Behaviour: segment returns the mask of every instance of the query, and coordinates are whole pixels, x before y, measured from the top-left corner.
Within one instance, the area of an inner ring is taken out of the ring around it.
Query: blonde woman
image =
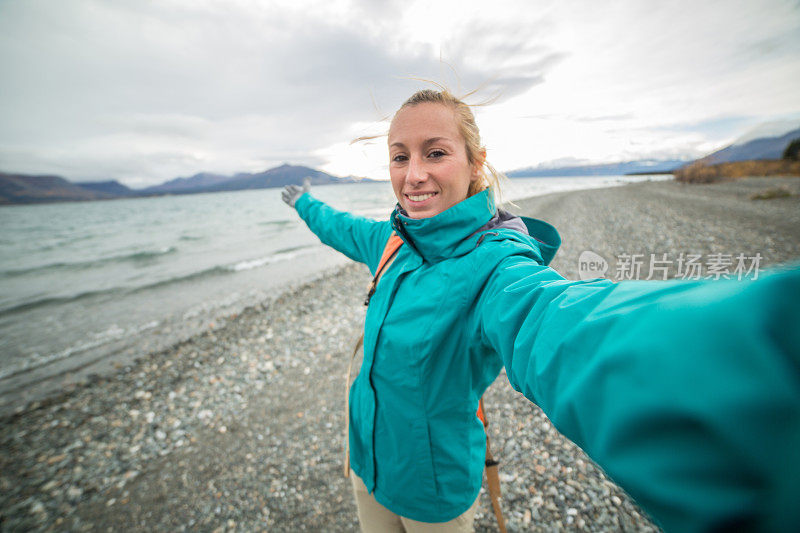
[[[388,222],[372,221],[332,209],[298,186],[288,186],[282,195],[322,241],[375,271],[392,233],[403,241],[370,298],[365,324],[363,364],[349,394],[350,459],[361,526],[364,531],[471,531],[482,478],[486,447],[484,428],[476,415],[479,399],[504,365],[511,385],[542,408],[558,430],[581,447],[668,530],[701,531],[734,527],[800,530],[800,349],[800,270],[770,274],[752,283],[732,281],[652,282],[569,281],[547,266],[561,242],[556,230],[543,221],[515,217],[495,207],[497,175],[488,164],[471,108],[447,91],[423,90],[411,96],[394,116],[388,132],[391,182],[398,202]]]

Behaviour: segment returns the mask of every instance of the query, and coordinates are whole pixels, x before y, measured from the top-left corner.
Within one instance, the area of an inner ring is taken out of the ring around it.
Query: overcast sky
[[[767,122],[776,133],[800,125],[800,4],[797,0],[705,1],[539,1],[500,2],[430,1],[425,2],[198,0],[0,0],[0,171],[58,174],[75,181],[117,180],[136,188],[203,171],[226,173],[265,170],[285,162],[312,166],[335,174],[388,178],[385,140],[349,145],[353,137],[387,131],[384,121],[414,90],[428,86],[409,77],[435,79],[460,92],[482,88],[469,102],[495,97],[495,102],[475,109],[490,161],[501,171],[565,161],[607,162],[642,158],[697,157],[727,144]]]

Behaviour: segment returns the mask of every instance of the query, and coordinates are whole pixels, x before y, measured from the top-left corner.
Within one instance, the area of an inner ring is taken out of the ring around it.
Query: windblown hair
[[[465,141],[466,152],[469,164],[479,165],[480,179],[471,183],[467,193],[469,197],[488,188],[492,189],[496,201],[501,201],[501,181],[506,177],[486,161],[485,155],[486,149],[482,144],[479,130],[470,106],[454,95],[445,87],[440,86],[440,90],[425,89],[416,92],[402,104],[398,112],[404,108],[426,103],[434,103],[444,105],[453,109],[456,119],[458,129]]]
[[[487,189],[491,189],[495,200],[498,204],[502,202],[501,189],[502,182],[507,178],[493,167],[485,158],[485,148],[482,144],[479,129],[470,105],[466,104],[463,99],[455,96],[444,85],[428,80],[420,80],[435,84],[440,90],[425,89],[418,91],[405,101],[397,112],[405,108],[425,103],[435,103],[447,106],[454,110],[458,129],[465,141],[466,152],[469,164],[474,164],[479,166],[480,179],[470,184],[468,191],[468,197]],[[370,135],[354,139],[351,143],[375,139],[384,135]],[[476,91],[472,91],[462,98],[469,96]]]

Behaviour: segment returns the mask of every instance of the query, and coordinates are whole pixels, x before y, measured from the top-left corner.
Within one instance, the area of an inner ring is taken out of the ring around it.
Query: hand
[[[286,185],[281,194],[283,201],[291,207],[294,207],[296,200],[306,192],[310,192],[310,179],[305,177],[302,187],[295,185]]]

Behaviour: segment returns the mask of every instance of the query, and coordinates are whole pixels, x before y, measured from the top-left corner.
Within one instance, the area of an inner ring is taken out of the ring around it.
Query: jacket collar
[[[439,214],[429,218],[419,219],[410,218],[398,204],[391,216],[391,224],[396,233],[426,261],[437,262],[452,257],[463,255],[476,245],[470,237],[480,228],[492,219],[496,211],[493,194],[487,189],[464,200]]]

